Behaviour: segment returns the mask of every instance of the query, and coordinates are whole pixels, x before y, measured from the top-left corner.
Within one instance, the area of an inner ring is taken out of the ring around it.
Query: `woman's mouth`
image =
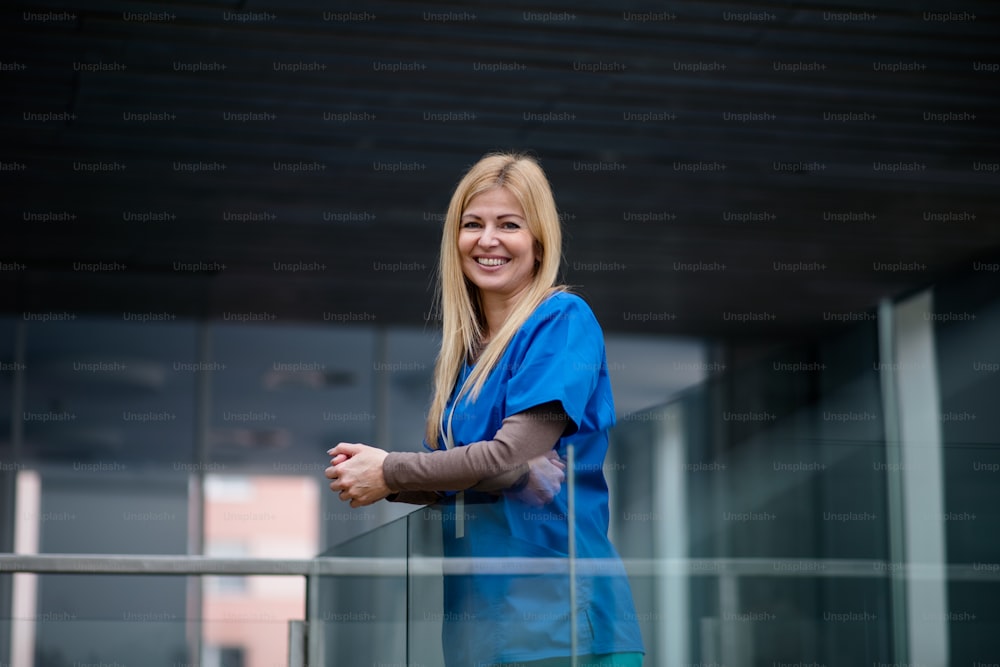
[[[479,257],[475,258],[475,260],[479,265],[483,266],[492,267],[504,265],[511,260],[507,258]]]

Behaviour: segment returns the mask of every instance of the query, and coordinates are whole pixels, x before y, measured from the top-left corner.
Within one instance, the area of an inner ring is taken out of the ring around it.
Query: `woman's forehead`
[[[524,218],[524,211],[519,201],[513,192],[503,187],[495,187],[479,193],[468,200],[463,211],[463,215],[477,215],[483,213],[489,213],[497,218],[504,214],[516,215]]]

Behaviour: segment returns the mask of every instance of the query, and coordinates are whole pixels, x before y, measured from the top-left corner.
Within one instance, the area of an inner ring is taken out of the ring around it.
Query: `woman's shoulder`
[[[565,289],[561,289],[553,292],[538,306],[529,319],[539,323],[553,319],[564,320],[568,323],[583,324],[597,324],[596,318],[589,304],[579,295]]]
[[[567,288],[556,288],[540,305],[540,309],[546,307],[558,310],[580,310],[593,313],[586,299]]]

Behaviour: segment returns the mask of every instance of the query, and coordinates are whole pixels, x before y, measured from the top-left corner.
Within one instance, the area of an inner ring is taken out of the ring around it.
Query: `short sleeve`
[[[556,294],[541,305],[525,324],[512,342],[505,411],[508,416],[547,402],[559,401],[571,422],[565,434],[573,434],[586,422],[590,428],[602,429],[612,426],[614,419],[614,410],[607,373],[603,333],[589,306],[578,296],[567,294]]]

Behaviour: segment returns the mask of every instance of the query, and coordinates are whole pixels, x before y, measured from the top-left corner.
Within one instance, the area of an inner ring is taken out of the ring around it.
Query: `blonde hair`
[[[483,340],[485,324],[478,288],[464,276],[458,245],[461,217],[472,197],[495,188],[504,188],[514,195],[525,213],[527,228],[536,241],[536,267],[533,279],[499,330],[492,332],[490,340],[482,350],[472,371],[457,393],[456,402],[467,394],[475,400],[490,373],[498,363],[511,339],[536,308],[552,293],[567,288],[556,284],[562,257],[562,236],[559,218],[549,183],[538,162],[530,156],[513,153],[492,153],[485,156],[469,169],[456,188],[446,213],[441,242],[435,310],[439,311],[442,322],[442,341],[434,372],[434,392],[427,419],[425,436],[428,445],[436,449],[439,436],[448,443],[450,436],[450,418],[447,426],[443,423],[446,405],[457,381],[464,360],[473,356]]]

